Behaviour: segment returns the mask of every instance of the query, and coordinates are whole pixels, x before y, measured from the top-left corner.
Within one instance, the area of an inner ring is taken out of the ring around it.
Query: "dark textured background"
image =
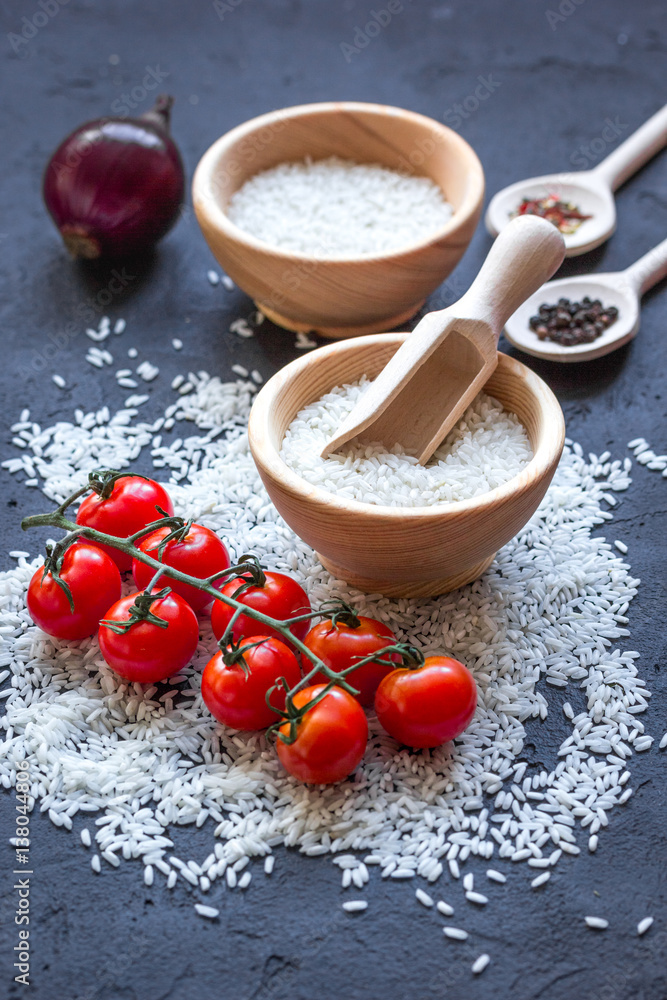
[[[211,2],[70,0],[16,53],[10,41],[42,7],[28,0],[1,3],[2,151],[4,160],[0,221],[0,273],[2,277],[1,459],[12,456],[9,427],[25,404],[43,426],[70,417],[75,406],[119,408],[125,396],[110,371],[99,372],[83,361],[88,342],[76,310],[82,302],[129,322],[122,342],[160,366],[150,412],[171,402],[170,379],[188,366],[226,375],[235,361],[268,375],[294,355],[294,336],[265,324],[255,339],[246,342],[226,333],[230,320],[251,310],[243,295],[209,287],[205,272],[213,263],[190,211],[108,308],[98,308],[94,297],[111,279],[106,266],[85,269],[69,262],[41,203],[39,178],[51,150],[79,122],[111,113],[123,92],[140,85],[148,67],[166,74],[163,86],[177,97],[172,126],[190,177],[200,155],[217,136],[251,116],[287,105],[322,99],[358,99],[398,104],[440,119],[490,74],[498,86],[458,128],[482,158],[490,194],[518,178],[571,167],[612,118],[626,136],[664,102],[666,37],[663,0],[561,0],[547,0],[407,2],[381,34],[347,62],[341,49],[384,0],[236,0],[221,20]],[[139,863],[93,875],[77,836],[59,831],[40,815],[33,815],[32,980],[29,990],[11,982],[12,913],[11,850],[1,847],[0,997],[31,996],[40,1000],[311,1000],[429,1000],[496,997],[502,1000],[666,1000],[665,756],[654,750],[631,760],[635,793],[627,806],[613,811],[596,856],[563,857],[545,890],[530,892],[525,866],[510,866],[508,885],[493,888],[485,911],[468,906],[461,922],[476,933],[464,944],[443,941],[438,917],[415,904],[413,884],[371,880],[368,912],[355,918],[343,914],[339,874],[329,861],[278,850],[274,878],[256,877],[247,893],[227,893],[215,883],[209,901],[222,909],[218,923],[197,918],[182,883],[170,894],[159,876],[153,889],[143,888]],[[626,441],[641,434],[659,451],[665,451],[666,290],[664,284],[645,298],[640,336],[632,345],[594,363],[559,367],[524,358],[550,383],[563,403],[570,435],[588,449],[624,457]],[[667,725],[667,682],[664,666],[666,480],[637,466],[634,480],[606,534],[629,543],[632,567],[643,583],[631,609],[629,647],[641,650],[640,669],[655,695],[644,723],[658,739]],[[622,269],[664,237],[667,229],[667,153],[661,154],[618,193],[618,233],[600,250],[566,264],[567,272]],[[18,520],[43,501],[2,471],[1,552],[26,545]],[[431,304],[452,302],[467,286],[491,245],[481,226],[464,260]],[[566,730],[558,711],[543,724],[531,724],[527,752],[550,761]],[[175,832],[178,854],[201,859],[210,849],[210,830]],[[600,912],[612,920],[605,934],[584,930],[582,915]],[[480,979],[472,979],[469,963],[485,949],[494,961]],[[2,800],[0,834],[5,845],[14,806],[9,795]],[[651,913],[657,922],[645,939],[635,937],[636,922]],[[54,370],[66,375],[71,389],[61,393],[49,379]],[[53,359],[48,348],[54,331],[65,335]],[[170,347],[173,335],[186,342],[180,356]],[[446,899],[461,894],[443,885]]]

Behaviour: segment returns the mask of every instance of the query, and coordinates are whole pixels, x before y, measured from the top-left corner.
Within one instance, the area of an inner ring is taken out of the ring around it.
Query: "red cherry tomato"
[[[339,620],[326,619],[311,628],[304,640],[305,645],[331,669],[340,672],[351,666],[357,661],[386,646],[396,643],[397,639],[389,627],[369,617],[357,616],[358,627]],[[347,682],[359,690],[358,700],[365,706],[372,705],[376,690],[383,677],[392,670],[391,666],[370,662],[347,676]],[[325,683],[328,679],[321,671],[313,678],[313,683]],[[383,658],[400,663],[400,654],[387,654]],[[309,662],[303,656],[304,670],[309,670]]]
[[[333,687],[318,704],[309,710],[298,724],[297,737],[293,744],[285,744],[280,737],[280,732],[289,735],[290,726],[287,722],[280,727],[277,742],[277,755],[288,772],[303,782],[326,784],[342,780],[355,770],[363,758],[368,738],[368,726],[366,716],[358,701],[342,688]],[[323,689],[324,685],[314,685],[297,692],[293,699],[294,705],[298,708],[302,707]]]
[[[227,568],[230,564],[228,551],[223,543],[213,531],[201,525],[192,524],[182,540],[173,539],[167,542],[163,550],[161,561],[170,566],[191,576],[201,579],[207,578],[216,572]],[[177,581],[165,576],[161,578],[160,585],[167,585],[196,611],[203,609],[212,599],[209,595],[193,586]],[[160,542],[173,530],[167,526],[156,530],[139,541],[136,546],[142,551],[160,560],[158,549]],[[134,558],[132,569],[135,582],[139,589],[144,589],[149,586],[155,571],[149,566]]]
[[[396,739],[413,748],[434,747],[454,738],[464,731],[474,717],[477,701],[477,691],[473,675],[461,662],[446,656],[426,657],[424,664],[416,669],[396,668],[380,682],[375,698],[375,707],[378,719],[385,730]]]
[[[99,631],[99,645],[105,660],[116,672],[128,680],[143,683],[148,683],[162,680],[181,670],[193,658],[199,638],[198,621],[192,608],[178,595],[172,593],[152,601],[150,608],[152,614],[168,622],[168,627],[162,627],[149,621],[137,621],[120,635],[102,622]],[[141,594],[133,593],[117,601],[106,613],[105,620],[120,623],[129,621],[131,607]]]
[[[226,596],[234,597],[241,603],[280,621],[286,621],[295,616],[309,613],[311,609],[308,598],[304,590],[293,578],[278,572],[264,571],[265,583],[261,586],[252,585],[237,594],[238,590],[245,581],[241,578],[235,578],[227,582],[221,589],[221,593]],[[258,632],[283,639],[278,631],[242,613],[234,624],[233,636],[235,640]],[[212,628],[217,639],[221,638],[234,612],[232,607],[216,599],[211,614]],[[290,629],[298,639],[303,639],[309,627],[309,620],[293,624]]]
[[[94,634],[111,604],[121,596],[121,580],[119,571],[114,561],[97,547],[83,542],[76,542],[65,550],[59,575],[69,587],[75,605],[72,613],[66,593],[55,581],[50,571],[44,576],[43,568],[37,569],[28,587],[27,606],[33,621],[48,634],[61,639],[76,640]]]
[[[158,519],[160,515],[155,507],[160,506],[168,515],[173,515],[173,503],[164,488],[152,480],[132,475],[123,476],[114,481],[108,497],[104,497],[95,492],[84,499],[79,508],[76,518],[77,524],[88,526],[107,534],[122,538],[126,538],[146,525]],[[99,545],[115,561],[121,573],[132,568],[132,557],[110,546]]]
[[[217,652],[204,668],[201,685],[202,698],[214,717],[225,725],[242,730],[253,730],[265,728],[279,720],[279,716],[266,703],[266,692],[283,676],[291,689],[301,680],[299,664],[293,652],[281,641],[273,637],[256,635],[244,638],[240,643],[245,663],[245,671],[242,663],[238,662],[226,665],[223,652]],[[272,694],[271,702],[279,709],[285,709],[285,692],[280,688]]]

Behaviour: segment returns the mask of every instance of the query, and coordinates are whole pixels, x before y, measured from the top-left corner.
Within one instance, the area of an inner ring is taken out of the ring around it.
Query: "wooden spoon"
[[[549,282],[524,302],[505,324],[505,335],[513,345],[534,356],[562,362],[587,361],[611,352],[631,340],[638,332],[640,321],[640,300],[646,291],[667,275],[667,238],[625,270],[618,272],[576,276]],[[551,341],[541,341],[529,326],[529,320],[543,303],[554,304],[562,297],[579,302],[585,295],[594,300],[599,298],[605,306],[615,306],[619,313],[617,320],[593,342],[567,347]]]
[[[498,192],[491,200],[485,218],[486,226],[492,236],[496,236],[509,222],[513,213],[525,198],[539,199],[555,194],[560,200],[574,204],[581,212],[592,217],[582,222],[574,233],[564,235],[567,256],[574,256],[590,251],[607,240],[616,229],[616,212],[613,192],[667,144],[667,105],[665,105],[592,170],[545,175],[516,182]]]
[[[523,216],[511,222],[493,245],[481,270],[467,293],[455,305],[426,315],[372,383],[321,453],[326,456],[354,438],[363,443],[381,442],[391,449],[398,445],[424,465],[491,375],[497,364],[497,342],[504,323],[523,301],[557,270],[564,257],[564,241],[552,223],[535,216]]]

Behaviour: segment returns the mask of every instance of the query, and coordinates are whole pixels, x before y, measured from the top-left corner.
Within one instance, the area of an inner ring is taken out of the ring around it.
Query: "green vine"
[[[187,584],[230,606],[234,613],[220,642],[223,655],[230,644],[233,625],[241,614],[269,627],[312,664],[311,668],[294,687],[289,688],[284,677],[266,693],[267,704],[280,718],[268,729],[275,732],[287,722],[289,733],[278,732],[278,738],[290,744],[296,739],[300,720],[336,685],[354,696],[359,693],[345,678],[367,663],[374,662],[394,668],[401,665],[414,670],[423,663],[424,656],[416,647],[402,643],[391,644],[357,661],[340,673],[331,669],[290,631],[290,624],[318,617],[330,617],[335,624],[339,622],[358,628],[359,619],[354,610],[343,601],[325,603],[321,609],[281,621],[242,603],[238,599],[250,586],[262,587],[266,580],[263,567],[255,555],[247,554],[240,557],[238,563],[203,579],[191,576],[164,563],[136,547],[136,542],[162,526],[173,529],[161,544],[173,538],[184,538],[192,523],[176,516],[167,516],[165,511],[158,509],[162,516],[126,538],[110,535],[88,526],[80,525],[66,517],[67,508],[92,489],[102,497],[109,495],[117,479],[130,474],[106,470],[96,470],[89,475],[88,484],[69,496],[50,513],[31,515],[21,520],[22,529],[53,527],[67,532],[47,553],[43,575],[49,572],[67,594],[71,610],[75,611],[72,595],[59,573],[64,553],[69,545],[81,538],[122,551],[153,569],[155,575],[149,587],[135,599],[128,622],[102,622],[120,634],[143,619],[163,629],[169,624],[151,611],[151,605],[171,591],[167,586],[158,593],[152,593],[155,582],[161,577]],[[294,696],[315,682],[319,674],[328,678],[322,690],[310,701],[298,708],[294,704]],[[242,582],[233,595],[223,594],[213,584],[226,577],[238,577]],[[285,692],[285,709],[281,710],[271,703],[271,697],[280,686]],[[243,668],[243,653],[254,644],[233,646],[230,654]],[[383,657],[398,653],[401,663]]]

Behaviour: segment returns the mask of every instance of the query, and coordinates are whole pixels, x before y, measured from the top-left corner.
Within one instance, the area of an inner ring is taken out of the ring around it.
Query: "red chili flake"
[[[574,204],[560,200],[555,194],[539,199],[531,199],[527,198],[522,201],[512,216],[530,214],[544,218],[558,228],[561,233],[568,234],[574,233],[582,222],[592,217],[582,213]]]

